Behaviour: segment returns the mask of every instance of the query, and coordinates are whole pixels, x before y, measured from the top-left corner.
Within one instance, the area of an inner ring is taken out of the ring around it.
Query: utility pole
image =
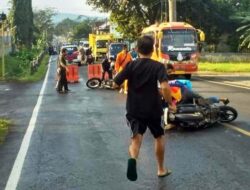
[[[169,22],[176,22],[177,20],[176,5],[176,0],[168,0],[169,6]]]

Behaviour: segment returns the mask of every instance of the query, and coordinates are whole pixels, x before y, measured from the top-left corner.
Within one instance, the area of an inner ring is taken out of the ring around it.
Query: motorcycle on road
[[[221,102],[217,103],[212,103],[207,100],[209,99],[203,99],[206,100],[201,103],[187,104],[181,104],[177,106],[177,111],[174,113],[169,112],[168,118],[168,122],[180,127],[185,128],[203,128],[211,126],[216,123],[228,123],[233,121],[237,118],[238,114],[237,110],[234,108],[228,105],[229,101],[226,103]]]

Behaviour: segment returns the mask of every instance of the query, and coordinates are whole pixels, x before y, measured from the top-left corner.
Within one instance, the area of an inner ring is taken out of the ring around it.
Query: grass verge
[[[250,63],[216,63],[200,62],[198,66],[198,70],[201,71],[221,72],[250,72]]]
[[[10,81],[29,82],[35,82],[40,80],[44,77],[47,70],[47,66],[49,59],[49,55],[44,55],[36,71],[32,74],[30,72],[30,66],[20,67],[19,60],[19,58],[15,56],[9,56],[6,56],[6,62],[5,66],[6,70],[5,75],[5,80]],[[0,79],[2,79],[2,64],[1,62],[1,67],[0,69],[1,75]]]
[[[2,144],[4,142],[5,138],[8,133],[8,130],[11,123],[9,120],[4,119],[0,119],[0,144]]]
[[[19,77],[19,81],[26,82],[35,82],[40,80],[45,76],[47,69],[47,67],[49,59],[49,55],[45,55],[42,60],[37,70],[34,74],[30,75],[30,74],[20,78]]]

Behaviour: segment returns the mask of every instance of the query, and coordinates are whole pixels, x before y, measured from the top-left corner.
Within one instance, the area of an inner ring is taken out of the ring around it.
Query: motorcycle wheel
[[[225,123],[234,121],[237,117],[238,115],[237,111],[233,108],[229,106],[220,106],[220,122],[224,122]]]
[[[87,87],[91,89],[94,89],[99,88],[101,84],[101,80],[98,78],[93,78],[89,79],[86,83]]]

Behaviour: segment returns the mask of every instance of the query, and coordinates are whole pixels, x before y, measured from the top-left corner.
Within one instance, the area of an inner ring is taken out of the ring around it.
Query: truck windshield
[[[161,50],[163,53],[172,52],[178,51],[178,52],[182,51],[189,52],[196,51],[197,49],[197,35],[195,31],[194,30],[180,29],[175,29],[173,30],[163,30],[163,37],[161,43]]]
[[[107,48],[107,46],[108,40],[98,40],[96,43],[97,48]]]
[[[110,47],[110,53],[111,55],[115,55],[122,51],[123,47],[123,44],[111,44]]]

